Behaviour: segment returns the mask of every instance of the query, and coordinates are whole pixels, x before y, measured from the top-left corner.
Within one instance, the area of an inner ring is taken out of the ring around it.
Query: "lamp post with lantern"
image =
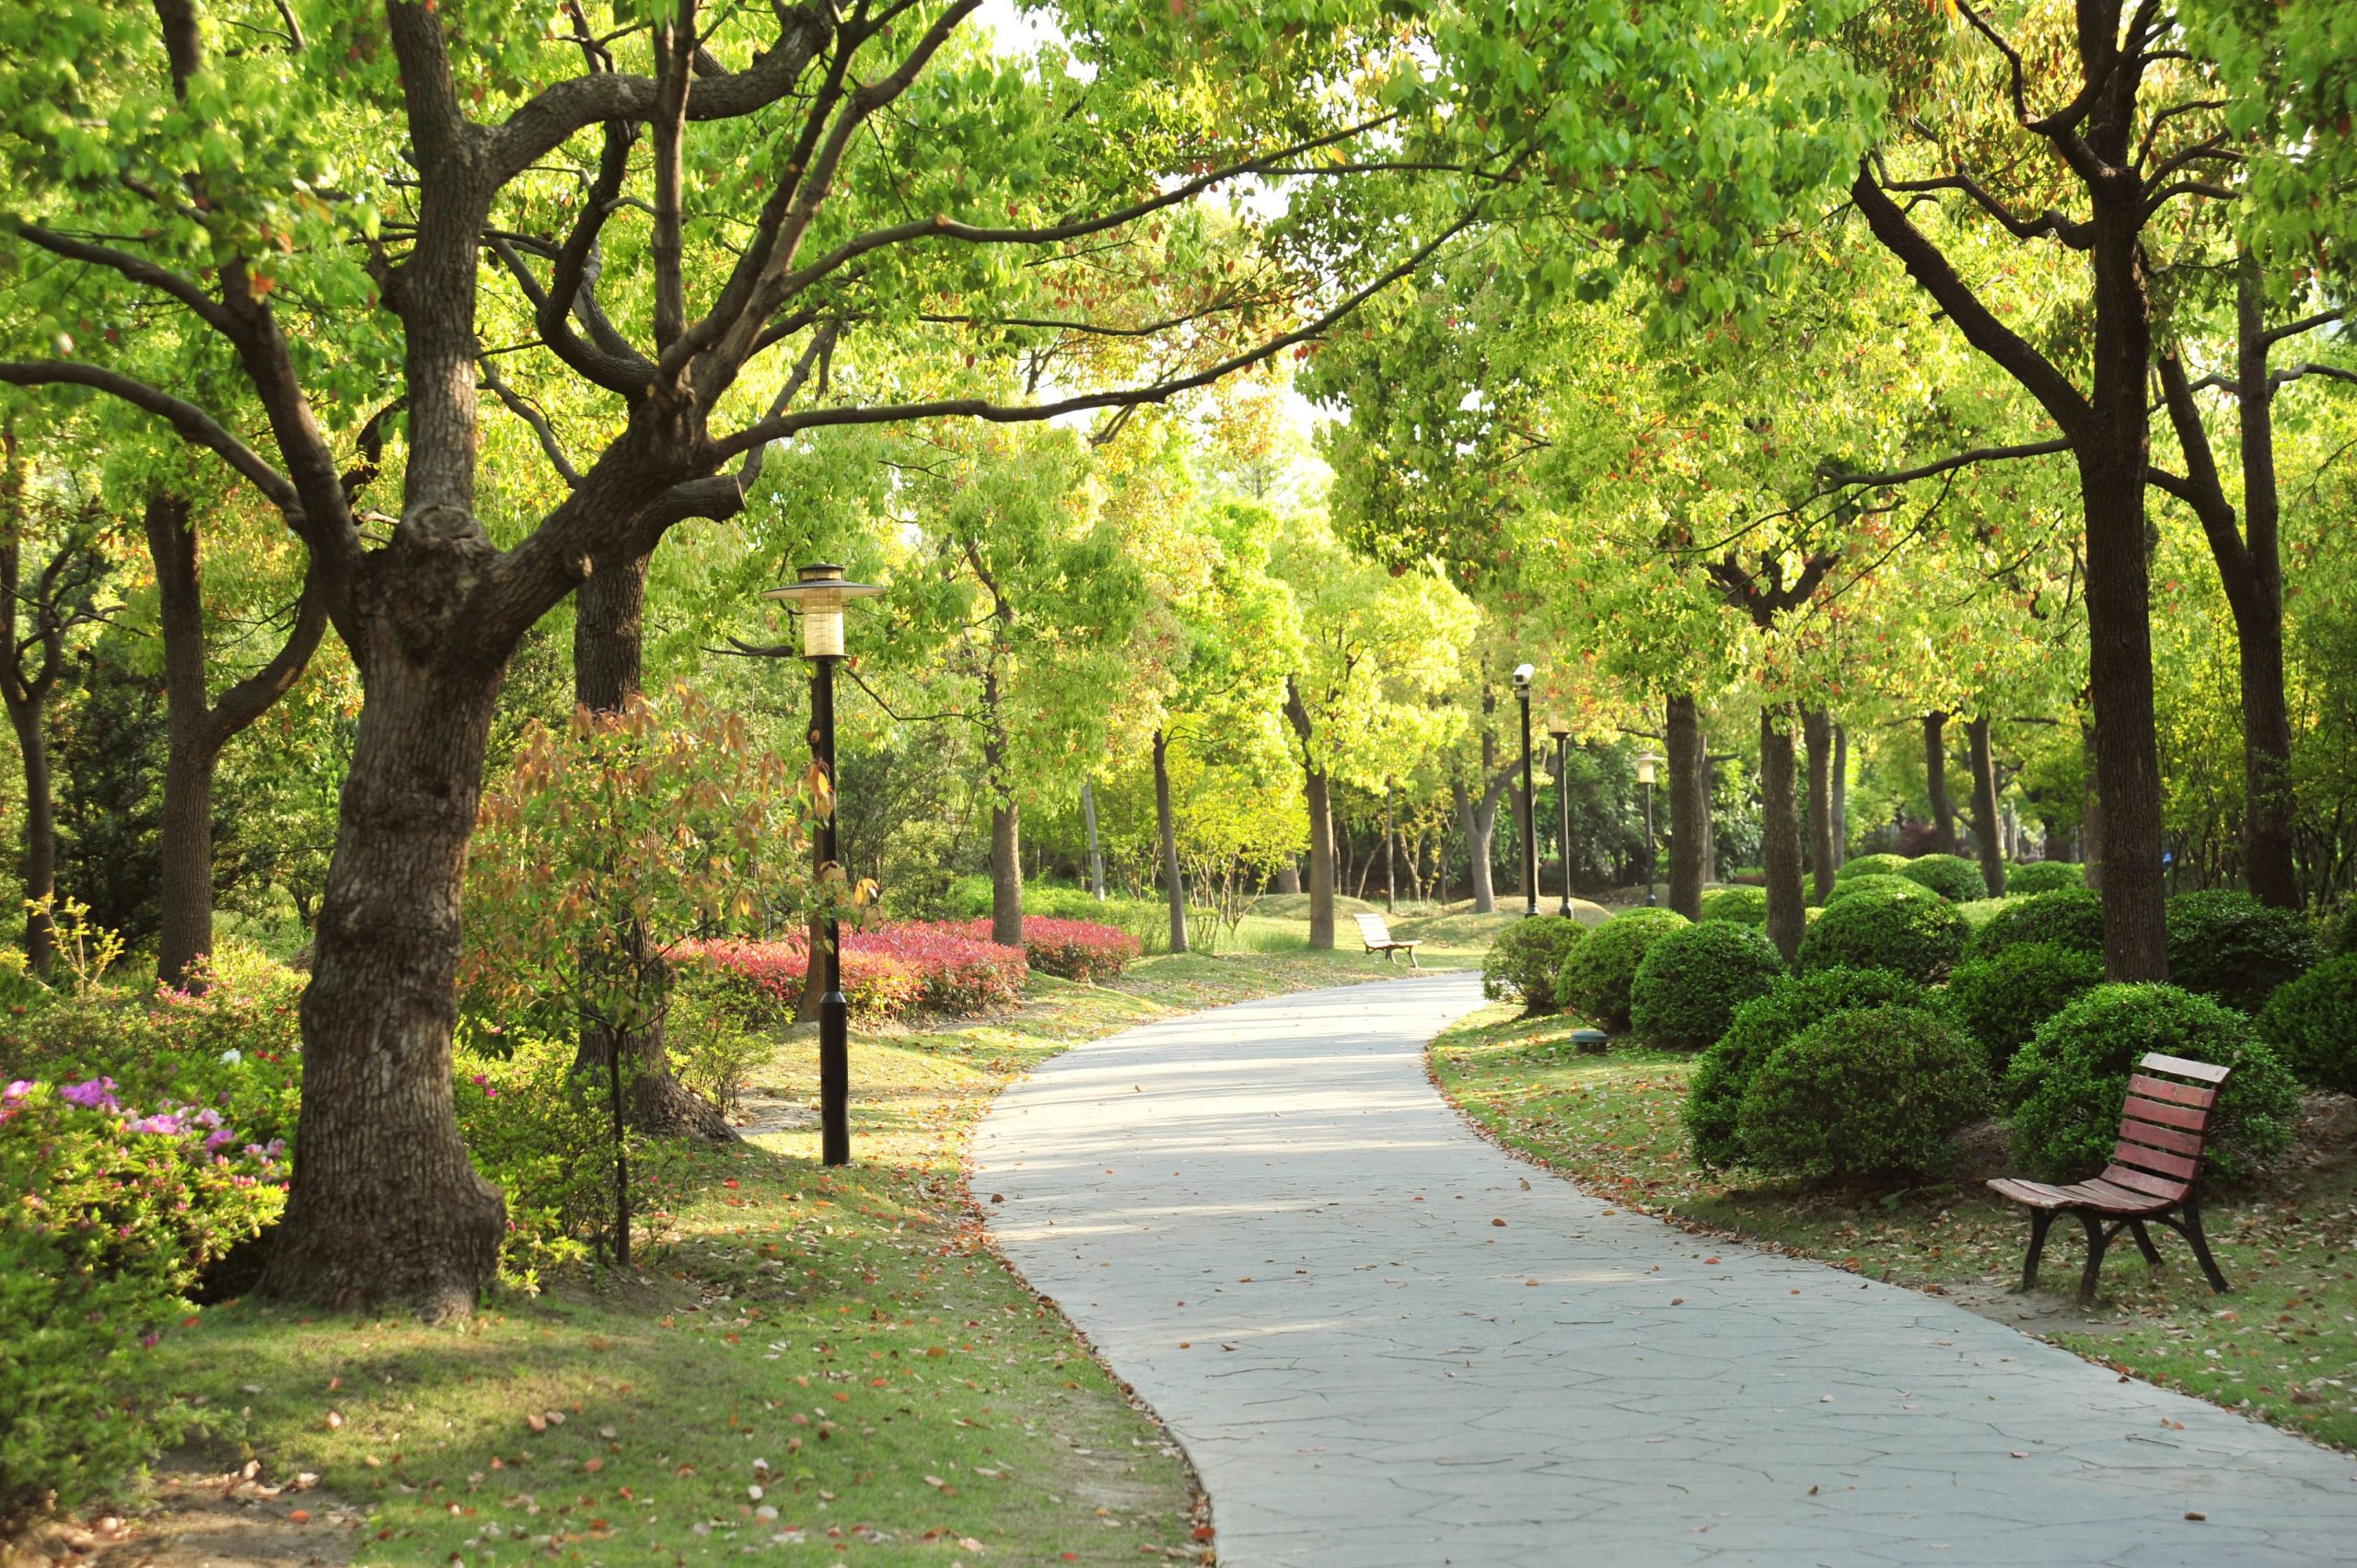
[[[1556,743],[1555,772],[1558,796],[1559,851],[1562,866],[1562,897],[1559,912],[1562,916],[1569,919],[1574,913],[1571,846],[1571,811],[1568,790],[1568,754],[1571,727],[1568,718],[1559,712],[1550,714],[1548,727]]]
[[[1636,759],[1637,781],[1643,787],[1647,886],[1646,904],[1651,907],[1656,903],[1655,876],[1656,863],[1653,796],[1657,767],[1661,760],[1655,753],[1642,750]]]
[[[1537,877],[1536,828],[1532,760],[1531,683],[1536,668],[1526,662],[1515,668],[1512,677],[1520,710],[1522,794],[1521,832],[1523,854],[1523,878],[1526,893],[1526,918],[1539,913]]]
[[[846,581],[842,566],[821,563],[799,567],[796,583],[763,591],[762,598],[785,601],[801,613],[802,655],[812,666],[810,742],[814,761],[828,788],[813,839],[813,859],[822,898],[829,870],[838,869],[835,800],[834,667],[844,656],[844,605],[850,600],[881,595],[882,587]],[[805,983],[821,985],[819,1016],[822,1164],[833,1167],[850,1164],[848,1120],[848,1004],[842,988],[839,922],[830,901],[822,905]]]

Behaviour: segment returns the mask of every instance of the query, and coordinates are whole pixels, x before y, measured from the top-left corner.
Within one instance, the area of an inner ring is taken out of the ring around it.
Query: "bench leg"
[[[2031,1231],[2019,1289],[2026,1294],[2036,1287],[2039,1264],[2049,1230],[2054,1218],[2054,1210],[2034,1209],[2031,1213]]]
[[[1420,969],[1416,953],[1412,947],[1407,951],[1411,963],[1411,970]]]
[[[2183,1207],[2183,1232],[2213,1291],[2219,1294],[2229,1294],[2230,1287],[2210,1251],[2202,1228],[2198,1202],[2189,1201]]]
[[[2143,1221],[2137,1219],[2130,1222],[2131,1232],[2149,1267],[2154,1271],[2160,1271],[2164,1266],[2163,1259]]]
[[[2087,1237],[2087,1256],[2079,1292],[2079,1300],[2082,1306],[2092,1306],[2096,1298],[2100,1272],[2110,1236],[2097,1215],[2082,1210],[2079,1214]]]

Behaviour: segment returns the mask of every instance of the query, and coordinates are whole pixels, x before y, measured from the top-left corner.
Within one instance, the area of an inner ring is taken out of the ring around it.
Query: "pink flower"
[[[102,1076],[61,1088],[60,1097],[70,1103],[87,1109],[109,1110],[120,1109],[120,1105],[115,1096],[116,1081],[109,1077]]]

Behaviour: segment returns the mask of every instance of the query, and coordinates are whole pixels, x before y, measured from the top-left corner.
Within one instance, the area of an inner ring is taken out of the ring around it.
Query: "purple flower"
[[[232,1130],[223,1128],[214,1132],[206,1138],[204,1145],[208,1152],[216,1152],[235,1141],[236,1135]]]
[[[207,1108],[199,1112],[197,1120],[200,1124],[209,1129],[216,1129],[221,1127],[223,1121],[221,1113],[216,1109]]]
[[[136,1134],[141,1133],[178,1137],[185,1130],[180,1116],[168,1114],[156,1114],[133,1121],[125,1128],[128,1132]]]
[[[113,1092],[116,1086],[115,1081],[110,1077],[100,1076],[79,1084],[65,1086],[60,1090],[60,1096],[70,1103],[87,1109],[110,1110],[120,1109],[120,1105]]]
[[[0,1091],[0,1104],[12,1104],[28,1097],[35,1086],[30,1080],[16,1080],[6,1086],[5,1091]]]

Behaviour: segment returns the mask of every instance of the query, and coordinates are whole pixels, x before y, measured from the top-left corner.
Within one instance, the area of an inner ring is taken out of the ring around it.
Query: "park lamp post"
[[[1520,711],[1523,812],[1521,818],[1524,884],[1526,891],[1526,917],[1534,917],[1539,912],[1537,881],[1536,828],[1532,760],[1531,683],[1535,671],[1533,665],[1525,662],[1515,668],[1512,676]]]
[[[1573,888],[1573,862],[1571,851],[1571,810],[1568,793],[1568,749],[1572,727],[1568,718],[1559,712],[1550,714],[1548,727],[1556,743],[1555,772],[1558,796],[1559,851],[1562,866],[1562,900],[1558,913],[1569,919],[1574,915]]]
[[[834,666],[844,655],[844,606],[849,600],[880,595],[882,587],[846,581],[842,566],[817,563],[798,568],[795,584],[762,591],[762,598],[785,601],[801,614],[802,655],[812,666],[809,738],[814,761],[829,789],[814,835],[813,857],[822,896],[828,872],[837,865],[835,801]],[[850,1164],[848,1117],[848,1004],[842,991],[838,919],[830,903],[822,907],[817,941],[809,958],[818,972],[806,975],[806,982],[822,985],[819,1007],[822,1164],[830,1167]]]
[[[1646,905],[1651,906],[1656,903],[1655,883],[1656,855],[1654,819],[1653,793],[1660,757],[1645,749],[1636,757],[1637,782],[1643,787],[1647,888]]]

